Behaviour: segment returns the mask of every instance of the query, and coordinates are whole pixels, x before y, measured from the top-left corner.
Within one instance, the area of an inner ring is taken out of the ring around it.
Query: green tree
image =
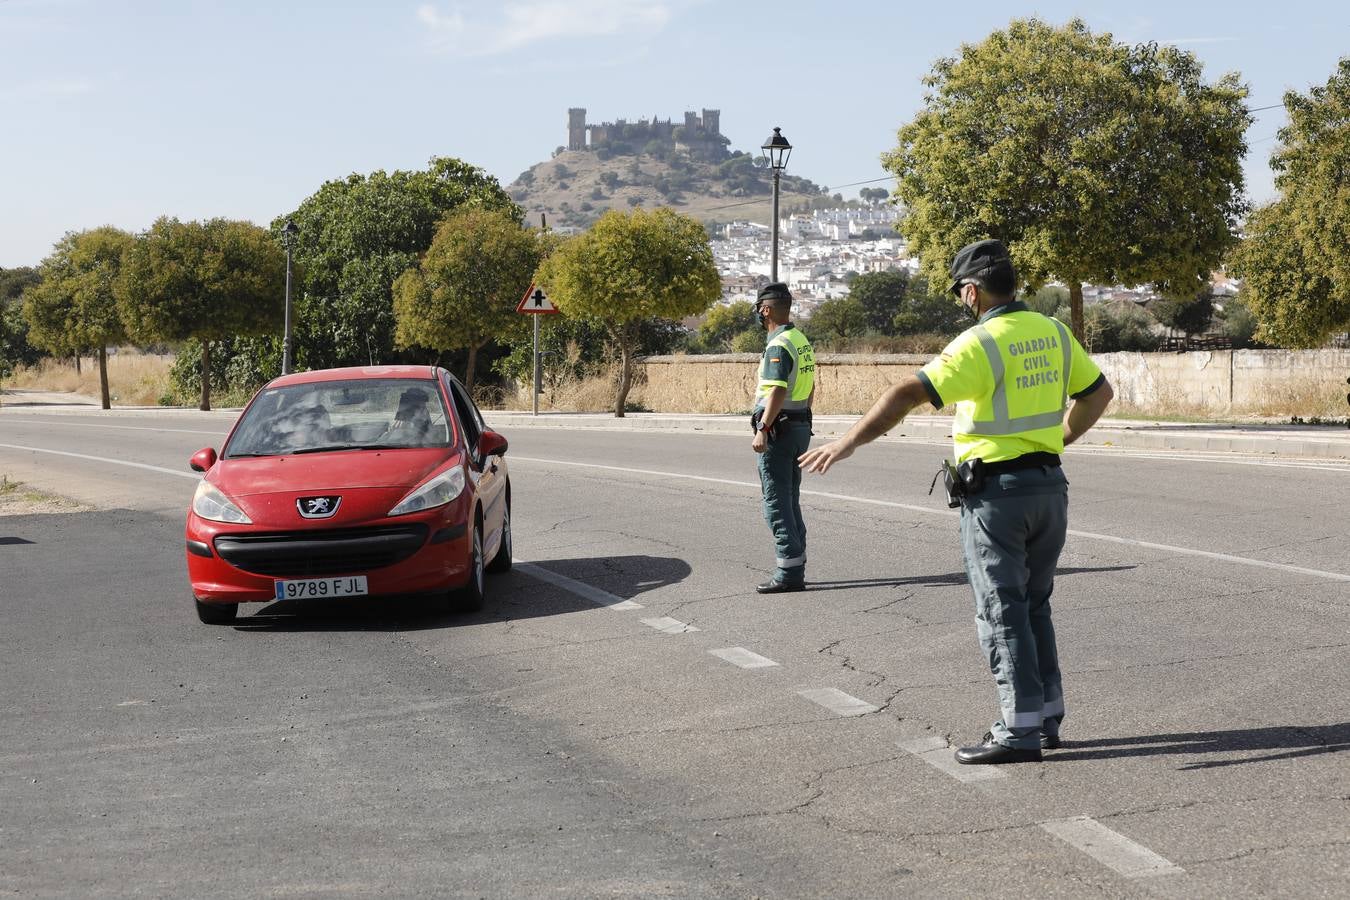
[[[925,108],[898,132],[898,145],[882,162],[898,179],[896,194],[909,211],[900,227],[938,284],[957,248],[972,241],[993,236],[1008,244],[1020,275],[1031,289],[1055,278],[1069,287],[1074,332],[1082,335],[1082,283],[1133,284],[1158,283],[1177,293],[1198,289],[1234,242],[1236,222],[1245,210],[1241,161],[1246,148],[1244,133],[1252,119],[1243,102],[1248,92],[1235,73],[1205,84],[1196,56],[1171,46],[1120,44],[1108,34],[1094,35],[1080,19],[1058,28],[1035,18],[1015,21],[976,45],[962,45],[960,58],[941,59],[928,76]]]
[[[652,211],[606,212],[589,231],[564,242],[541,266],[537,278],[563,313],[602,320],[620,361],[620,375],[615,405],[615,417],[622,417],[632,380],[632,360],[640,339],[642,320],[657,318],[673,320],[704,313],[719,298],[721,285],[706,231],[700,222],[662,207]]]
[[[741,300],[727,305],[717,305],[712,308],[698,328],[697,337],[698,346],[705,352],[714,353],[722,353],[730,351],[734,339],[743,332],[752,331],[758,334],[764,333],[755,318],[754,305],[748,301]]]
[[[523,214],[492,175],[454,158],[433,158],[425,171],[371,172],[325,183],[292,213],[275,219],[271,227],[277,238],[288,217],[299,227],[292,254],[298,271],[293,329],[294,357],[299,369],[396,362],[392,294],[392,283],[428,250],[442,218],[460,208],[502,209],[521,219]]]
[[[41,350],[27,341],[28,325],[22,314],[22,297],[26,290],[40,283],[41,277],[36,267],[18,267],[9,269],[0,269],[0,377],[7,377],[17,365],[33,365],[41,356]]]
[[[867,330],[867,312],[857,298],[850,295],[823,301],[812,313],[808,325],[813,341],[825,344],[842,344],[862,336]]]
[[[465,386],[472,391],[478,352],[492,339],[506,339],[511,332],[522,328],[524,318],[515,310],[544,254],[545,244],[539,233],[523,228],[518,218],[507,210],[468,208],[445,218],[420,265],[404,272],[393,285],[397,345],[401,348],[420,346],[438,350],[467,349]]]
[[[96,349],[99,364],[101,404],[103,409],[112,408],[107,372],[107,345],[125,342],[127,335],[117,304],[115,288],[125,254],[135,241],[130,233],[108,226],[65,235],[40,266],[41,282],[25,293],[24,313],[29,325],[28,340],[55,353],[77,353],[86,349]]]
[[[889,333],[902,336],[920,334],[956,335],[970,324],[963,309],[956,303],[951,295],[933,291],[927,278],[919,274],[911,280],[903,305],[895,313]]]
[[[1187,337],[1204,332],[1212,322],[1214,311],[1213,295],[1211,291],[1205,290],[1189,296],[1175,297],[1166,297],[1152,303],[1150,310],[1158,321],[1169,328],[1180,331]]]
[[[866,325],[868,329],[884,334],[894,334],[893,324],[895,317],[905,306],[910,284],[910,277],[908,271],[891,269],[884,271],[864,273],[857,276],[850,282],[850,296],[857,300],[864,310]]]
[[[1326,85],[1314,87],[1306,94],[1290,91],[1283,98],[1289,124],[1279,132],[1280,143],[1270,160],[1280,197],[1254,212],[1247,222],[1245,238],[1234,259],[1233,272],[1243,279],[1242,296],[1259,321],[1258,339],[1281,346],[1313,347],[1322,344],[1330,333],[1350,330],[1350,262],[1345,249],[1350,246],[1350,119],[1350,57],[1344,57]]]
[[[118,306],[131,338],[145,342],[195,339],[201,343],[201,410],[211,409],[211,343],[228,338],[273,333],[281,328],[284,309],[284,254],[268,231],[251,223],[218,218],[200,222],[184,222],[163,216],[127,250],[116,288]]]

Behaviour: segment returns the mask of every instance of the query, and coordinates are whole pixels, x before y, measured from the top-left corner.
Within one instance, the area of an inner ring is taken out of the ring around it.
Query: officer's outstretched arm
[[[857,447],[873,441],[895,427],[914,408],[929,401],[929,393],[915,376],[911,376],[887,390],[874,404],[867,414],[854,425],[842,438],[820,447],[809,450],[798,459],[800,467],[809,472],[825,473],[834,463],[850,457]]]
[[[1098,420],[1114,397],[1114,390],[1107,379],[1103,378],[1092,392],[1075,399],[1069,410],[1064,426],[1063,441],[1066,446],[1071,444],[1088,431]]]

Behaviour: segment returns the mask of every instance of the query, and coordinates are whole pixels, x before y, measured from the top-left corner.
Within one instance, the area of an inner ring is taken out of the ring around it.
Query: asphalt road
[[[949,747],[979,740],[995,711],[994,690],[975,643],[972,600],[962,574],[953,516],[926,489],[942,449],[922,442],[879,443],[806,486],[811,591],[769,598],[752,593],[772,563],[747,436],[514,429],[509,434],[518,569],[488,581],[492,599],[482,615],[452,618],[413,604],[259,605],[231,628],[198,624],[185,586],[181,517],[194,485],[186,458],[224,433],[226,417],[188,413],[54,415],[20,408],[0,411],[0,473],[85,501],[91,512],[0,517],[0,892],[25,896],[885,897],[938,896],[1344,897],[1350,870],[1350,535],[1350,465],[1117,451],[1070,452],[1071,529],[1054,600],[1068,703],[1064,746],[1041,763],[989,770],[951,767]]]

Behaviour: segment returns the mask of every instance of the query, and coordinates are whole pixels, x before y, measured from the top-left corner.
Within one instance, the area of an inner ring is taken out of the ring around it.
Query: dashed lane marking
[[[952,749],[942,737],[930,736],[912,740],[897,742],[900,748],[916,756],[931,766],[961,782],[970,783],[1002,778],[1007,774],[996,766],[984,765],[962,765],[954,759]]]
[[[1342,582],[1350,583],[1350,574],[1302,567],[1228,554],[1071,529],[1067,533],[1071,536],[1151,549],[1174,554],[1194,556],[1230,563]],[[761,486],[757,483],[672,472],[526,457],[512,457],[517,461],[559,466],[595,469],[722,484],[759,490]],[[959,516],[956,511],[863,497],[802,489],[800,495],[824,498],[944,516]]]
[[[879,711],[881,708],[834,688],[798,690],[798,695],[831,711],[840,716],[849,717],[860,716]]]
[[[779,666],[779,663],[741,647],[730,647],[732,648],[712,649],[707,652],[743,669],[753,669]]]
[[[642,609],[642,605],[609,593],[579,581],[560,575],[535,564],[514,561],[515,568],[531,577],[557,586],[600,606],[619,611]]]
[[[1148,848],[1118,833],[1088,816],[1079,816],[1071,818],[1051,820],[1040,824],[1049,833],[1091,856],[1099,862],[1127,878],[1139,878],[1183,874],[1184,870]]]
[[[677,634],[701,631],[697,627],[669,617],[652,618],[640,619],[641,623],[666,634]]]

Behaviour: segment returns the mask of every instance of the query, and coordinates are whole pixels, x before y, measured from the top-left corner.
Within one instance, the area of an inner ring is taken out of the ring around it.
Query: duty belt
[[[983,467],[983,472],[986,476],[997,475],[1043,467],[1061,467],[1061,459],[1057,454],[1046,452],[1033,452],[1008,460],[993,462],[984,462]]]

